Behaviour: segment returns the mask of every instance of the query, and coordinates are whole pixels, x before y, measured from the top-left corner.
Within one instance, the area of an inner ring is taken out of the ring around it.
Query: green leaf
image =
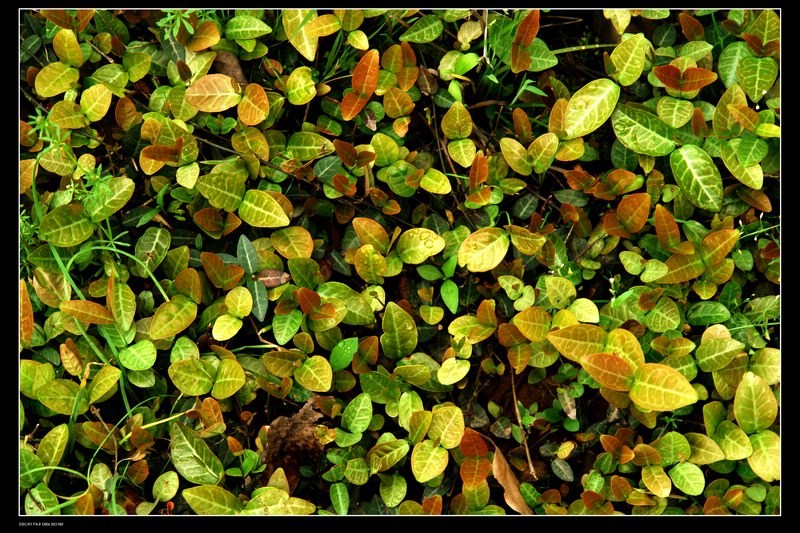
[[[330,390],[333,380],[333,372],[329,361],[321,356],[315,355],[305,360],[301,366],[294,371],[294,378],[298,384],[313,392],[326,392]]]
[[[81,109],[90,122],[96,122],[102,119],[106,114],[110,108],[112,97],[111,91],[104,84],[97,84],[88,88],[81,94],[80,103]]]
[[[383,349],[384,354],[391,359],[396,360],[411,354],[418,342],[418,333],[416,325],[412,317],[398,305],[391,301],[387,303],[382,322],[382,329],[384,333],[380,337],[380,343]]]
[[[724,305],[718,302],[706,301],[702,301],[692,304],[686,313],[686,318],[688,323],[693,326],[706,326],[725,322],[731,318],[730,312]]]
[[[118,355],[119,363],[124,367],[130,370],[145,370],[152,367],[156,360],[156,348],[151,340],[143,339],[138,342],[121,350]]]
[[[238,216],[245,222],[255,227],[259,227],[274,228],[288,226],[290,221],[280,204],[266,191],[254,189],[249,189],[245,193],[241,203],[238,208]]]
[[[679,128],[691,120],[694,111],[694,107],[691,102],[684,100],[667,96],[663,96],[658,100],[657,109],[658,117],[669,126],[673,128]]]
[[[698,399],[698,394],[689,381],[676,370],[663,364],[651,363],[645,363],[637,368],[634,373],[634,380],[630,392],[630,398],[637,406],[645,409],[657,411],[671,411],[695,403]]]
[[[720,154],[725,165],[732,174],[742,183],[751,189],[760,190],[763,184],[763,170],[761,166],[758,162],[752,164],[748,166],[743,165],[740,161],[736,151],[732,146],[733,141],[728,142],[724,140],[720,142]]]
[[[432,419],[427,434],[434,442],[438,442],[441,447],[445,449],[451,449],[457,447],[461,442],[465,428],[464,415],[460,408],[454,405],[447,405],[435,407],[432,412]]]
[[[686,433],[685,436],[691,447],[691,454],[687,460],[697,465],[711,464],[725,459],[725,454],[716,442],[709,436],[699,433]]]
[[[63,457],[69,441],[69,428],[68,424],[64,423],[53,428],[42,437],[37,449],[36,454],[44,466],[58,466]],[[45,474],[45,481],[49,481],[48,480],[53,471],[50,471]]]
[[[573,301],[577,294],[576,289],[572,282],[565,278],[557,276],[546,276],[544,279],[547,296],[551,306],[556,309],[563,309]]]
[[[726,46],[720,55],[718,60],[717,71],[721,80],[726,88],[738,82],[737,73],[738,66],[740,61],[745,58],[752,57],[752,53],[746,42],[738,40]]]
[[[342,414],[342,426],[348,431],[355,434],[362,433],[367,430],[373,415],[372,402],[368,393],[361,393],[350,401]]]
[[[220,362],[217,371],[213,387],[211,391],[211,396],[219,400],[227,398],[234,394],[244,386],[246,379],[244,370],[238,361],[234,359],[223,358]]]
[[[170,470],[159,475],[154,482],[152,490],[153,496],[156,502],[166,502],[174,498],[177,493],[179,486],[179,478],[177,472]]]
[[[82,389],[76,382],[66,379],[53,379],[40,386],[36,391],[36,399],[50,409],[62,415],[72,415],[74,410],[77,415],[85,413],[89,407],[87,396]]]
[[[134,181],[126,177],[113,178],[105,182],[104,186],[94,188],[91,195],[85,199],[83,203],[86,214],[92,222],[98,223],[106,219],[124,207],[133,195],[135,187]]]
[[[261,20],[253,16],[247,15],[235,15],[225,24],[225,37],[230,40],[236,40],[255,39],[264,35],[271,33],[272,29],[265,23]]]
[[[670,153],[670,165],[678,185],[692,204],[699,208],[718,213],[722,207],[723,192],[722,179],[718,169],[709,155],[702,149],[693,145],[686,145]]]
[[[88,239],[94,231],[96,226],[85,214],[83,205],[77,202],[73,202],[54,208],[43,217],[39,227],[39,238],[56,246],[69,247],[80,244]]]
[[[110,393],[117,390],[117,386],[122,372],[119,368],[109,365],[104,365],[95,375],[89,386],[89,403],[92,404],[102,401],[102,399],[107,398]]]
[[[335,512],[339,515],[347,515],[350,503],[350,499],[348,491],[347,484],[340,482],[331,484],[329,490],[329,494],[331,502]]]
[[[437,373],[436,379],[443,385],[450,385],[455,384],[462,380],[469,372],[470,368],[470,364],[468,360],[451,357],[444,361]]]
[[[684,435],[676,431],[670,431],[657,439],[651,445],[660,453],[662,466],[669,466],[681,462],[687,461],[691,454],[691,445]]]
[[[330,359],[330,363],[333,371],[335,372],[347,368],[351,363],[354,355],[358,350],[358,340],[355,336],[351,338],[345,339],[338,342],[331,352]]]
[[[23,489],[28,489],[34,486],[42,480],[46,473],[43,467],[44,466],[40,458],[32,451],[26,448],[19,448],[19,486]]]
[[[198,515],[235,515],[240,513],[243,507],[242,502],[233,494],[224,488],[210,484],[205,484],[199,486],[191,487],[184,489],[181,494],[191,509]]]
[[[245,193],[246,186],[244,181],[238,176],[232,173],[223,171],[219,171],[199,177],[196,183],[196,188],[209,202],[212,206],[226,211],[233,212],[239,208]]]
[[[275,314],[272,321],[273,331],[277,343],[282,346],[288,342],[293,337],[300,327],[304,313],[299,309],[294,309],[286,314]]]
[[[777,79],[778,73],[778,63],[772,57],[744,57],[738,63],[736,70],[736,76],[738,83],[753,103],[758,103],[773,85]]]
[[[179,422],[175,421],[171,423],[169,430],[170,440],[170,457],[176,470],[186,481],[196,484],[216,484],[224,477],[224,468],[222,464],[206,443],[194,430]]]
[[[368,325],[375,322],[375,315],[369,303],[362,295],[343,283],[333,281],[329,281],[320,285],[316,290],[320,297],[340,300],[347,306],[347,313],[342,322],[349,325]]]
[[[780,479],[781,471],[781,455],[780,436],[769,430],[763,430],[749,436],[749,440],[753,451],[747,458],[748,464],[753,471],[757,475],[765,481],[770,482]]]
[[[370,468],[371,472],[381,472],[389,469],[396,464],[406,456],[410,448],[409,440],[403,439],[397,439],[379,443],[372,447],[366,454],[365,459]]]
[[[447,147],[448,153],[453,160],[461,166],[465,168],[470,167],[476,154],[476,148],[474,142],[470,139],[461,139],[448,142]]]
[[[612,126],[615,134],[622,145],[634,152],[646,155],[659,156],[670,154],[675,148],[674,134],[671,128],[656,116],[644,110],[624,104],[618,104],[611,117]]]
[[[211,363],[195,357],[191,357],[177,361],[171,364],[168,369],[168,375],[177,389],[183,394],[187,396],[200,396],[209,393],[213,388],[216,372]]]
[[[171,300],[160,305],[153,316],[150,326],[150,338],[154,340],[163,339],[176,335],[190,326],[197,316],[197,304],[189,298],[182,294],[176,294]]]
[[[669,470],[668,474],[676,488],[688,495],[695,496],[702,494],[705,487],[705,477],[700,467],[690,462],[685,462],[676,465]]]
[[[237,243],[237,259],[239,264],[248,275],[258,272],[259,260],[257,251],[251,240],[243,234],[241,234]]]
[[[651,330],[658,333],[662,333],[671,330],[676,330],[681,324],[680,312],[677,304],[670,297],[661,297],[658,301],[653,309],[646,314],[644,324]]]
[[[695,355],[698,367],[705,372],[711,372],[723,369],[740,353],[744,350],[745,346],[744,344],[734,339],[721,337],[707,340],[702,343],[697,349]]]
[[[45,98],[53,97],[65,92],[78,82],[79,76],[79,70],[61,62],[54,62],[43,67],[36,76],[34,83],[34,87],[39,97]]]
[[[459,302],[459,288],[452,280],[446,279],[442,284],[440,289],[442,300],[445,305],[451,313],[456,314]]]
[[[510,242],[507,232],[499,228],[492,227],[480,229],[472,233],[462,242],[458,252],[458,265],[462,267],[466,266],[470,272],[485,272],[491,270],[501,263],[507,253]]]
[[[302,66],[294,69],[289,75],[285,84],[285,92],[290,103],[294,105],[304,105],[312,100],[317,95],[316,84],[312,77],[312,71],[310,67]]]
[[[445,246],[445,240],[440,235],[433,231],[425,228],[418,227],[404,231],[397,240],[396,247],[397,252],[401,260],[407,264],[419,264],[442,251]]]
[[[308,61],[313,62],[315,58],[318,47],[318,36],[313,30],[313,26],[307,23],[316,18],[316,10],[306,9],[288,9],[282,11],[281,16],[285,34],[296,50]]]
[[[671,491],[672,485],[670,478],[666,473],[661,465],[649,465],[642,467],[642,480],[646,487],[657,496],[663,498],[668,497]]]
[[[500,139],[500,147],[504,158],[509,167],[516,172],[524,176],[529,176],[533,170],[533,158],[520,142],[512,138],[505,137]]]
[[[620,92],[620,87],[610,79],[602,78],[592,80],[572,95],[567,105],[564,115],[564,127],[566,134],[564,141],[587,135],[601,126],[612,114],[619,98]]]
[[[753,447],[746,433],[736,424],[728,420],[722,420],[718,424],[714,433],[711,437],[720,447],[725,455],[725,459],[733,461],[748,458],[753,452]]]
[[[318,133],[302,131],[293,133],[289,138],[286,145],[286,149],[300,162],[304,162],[325,156],[335,151],[333,143]]]
[[[733,404],[734,415],[739,426],[745,433],[750,434],[769,428],[776,419],[778,411],[778,402],[770,387],[764,379],[749,371],[744,374],[737,388]]]
[[[559,144],[559,139],[555,133],[548,132],[541,135],[534,140],[529,146],[527,151],[531,159],[533,173],[542,174],[549,168],[556,154]]]
[[[471,134],[473,126],[473,122],[469,112],[462,103],[455,101],[444,115],[441,122],[441,131],[448,139],[453,140],[466,139]]]
[[[420,187],[430,193],[435,194],[444,195],[448,194],[453,190],[450,182],[446,175],[440,171],[434,168],[430,168],[426,170],[420,183]]]
[[[615,78],[621,86],[629,86],[639,79],[643,71],[647,52],[651,46],[649,42],[642,33],[638,33],[623,40],[611,53],[610,58],[616,69]]]
[[[449,457],[447,451],[430,439],[426,439],[413,446],[411,457],[411,466],[412,472],[416,480],[420,483],[425,483],[436,477],[446,469]]]
[[[407,31],[400,35],[399,40],[402,42],[408,42],[421,44],[431,42],[437,39],[441,35],[444,28],[443,24],[438,15],[432,14],[430,15],[425,15],[418,19]]]

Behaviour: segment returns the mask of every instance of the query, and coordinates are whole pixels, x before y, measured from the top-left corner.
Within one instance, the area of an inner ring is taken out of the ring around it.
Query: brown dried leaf
[[[504,489],[504,500],[511,508],[521,514],[528,515],[532,515],[533,511],[525,501],[521,494],[519,487],[519,481],[506,460],[503,456],[501,451],[496,446],[493,459],[492,470],[494,476]]]

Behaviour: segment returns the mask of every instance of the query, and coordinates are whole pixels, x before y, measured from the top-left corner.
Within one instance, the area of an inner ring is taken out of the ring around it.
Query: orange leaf
[[[383,103],[385,112],[387,116],[394,119],[408,115],[412,112],[415,106],[409,95],[405,92],[395,87],[391,87],[385,93]]]
[[[474,489],[483,482],[491,471],[491,464],[487,457],[467,457],[461,465],[460,470],[460,475],[465,489]]]
[[[429,497],[425,498],[422,502],[422,509],[425,514],[430,515],[441,515],[443,504],[442,496],[439,494]]]
[[[737,187],[735,191],[738,197],[756,209],[768,213],[772,211],[771,203],[768,196],[763,191],[751,189],[742,185],[742,187]]]
[[[195,223],[210,235],[215,238],[222,237],[223,219],[218,210],[212,207],[206,207],[196,212],[193,216]]]
[[[617,195],[623,194],[626,189],[636,180],[636,176],[634,173],[624,169],[615,169],[608,173],[604,179],[604,181],[609,188],[609,190],[612,194]]]
[[[503,323],[499,325],[497,332],[498,339],[501,345],[506,347],[510,347],[521,343],[528,342],[528,340],[519,330],[514,324],[508,323]]]
[[[120,128],[127,131],[137,123],[141,121],[142,117],[141,112],[137,112],[135,105],[129,97],[119,98],[115,107],[115,119]]]
[[[356,192],[356,187],[355,183],[351,183],[348,178],[341,174],[335,174],[332,179],[333,188],[343,195],[348,196],[353,196]]]
[[[753,132],[759,123],[759,117],[756,111],[745,105],[740,105],[728,104],[727,109],[731,117],[735,119],[743,128],[751,132]]]
[[[195,268],[187,268],[183,270],[175,277],[174,284],[176,291],[188,297],[197,304],[200,304],[202,299],[202,283],[199,274]]]
[[[259,84],[253,83],[249,83],[245,88],[243,97],[237,107],[238,116],[244,125],[255,126],[266,120],[269,110],[269,102],[265,90]]]
[[[617,475],[612,475],[610,482],[611,497],[616,501],[625,501],[632,491],[631,485],[627,478]]]
[[[109,309],[98,303],[86,300],[71,300],[61,302],[59,307],[61,311],[75,318],[80,321],[92,324],[113,324],[114,320],[113,315]]]
[[[521,108],[515,108],[512,112],[512,117],[516,136],[518,137],[521,143],[527,145],[533,140],[531,122],[526,112]]]
[[[222,235],[224,236],[228,235],[232,232],[239,227],[242,221],[236,214],[232,212],[228,212],[226,216],[223,224]]]
[[[379,60],[379,53],[375,48],[365,53],[359,61],[353,72],[352,81],[353,90],[360,96],[367,99],[374,93],[377,87],[378,79],[378,73],[380,65]]]
[[[341,102],[342,119],[346,121],[352,120],[364,107],[369,102],[369,97],[361,96],[354,90],[344,95]]]
[[[539,10],[535,9],[530,11],[523,19],[518,26],[516,30],[511,49],[511,69],[514,74],[527,70],[531,66],[532,59],[528,49],[539,30]]]
[[[557,135],[560,139],[566,137],[566,133],[564,123],[564,119],[568,101],[566,98],[560,98],[553,104],[548,121],[548,131]]]
[[[614,355],[605,353],[597,353],[584,356],[581,360],[581,364],[591,376],[603,386],[616,391],[625,392],[630,390],[634,372],[632,365],[626,360]]]
[[[607,234],[623,238],[629,238],[633,235],[627,231],[626,231],[622,223],[618,217],[616,211],[612,210],[608,210],[602,217],[602,228]]]
[[[573,170],[569,170],[564,172],[567,182],[571,189],[581,191],[583,191],[596,182],[596,178],[582,169],[581,165],[576,165]]]
[[[631,233],[637,233],[643,228],[648,218],[651,199],[649,194],[644,192],[625,196],[619,203],[617,207],[617,217],[625,230]]]
[[[738,240],[740,234],[738,230],[720,230],[706,235],[703,240],[700,246],[700,253],[704,263],[708,267],[712,266],[720,262],[728,255],[735,245]]]
[[[221,257],[215,253],[211,252],[200,252],[200,260],[205,272],[211,282],[215,287],[227,290],[232,289],[244,274],[244,270],[238,265],[233,264],[225,265]]]
[[[308,315],[311,320],[319,320],[332,319],[336,318],[336,308],[333,304],[329,303],[324,303]]]
[[[692,132],[695,136],[704,137],[708,136],[709,129],[702,112],[701,108],[694,108],[691,122]]]
[[[532,355],[532,351],[530,343],[523,343],[512,346],[508,348],[508,358],[510,364],[517,374],[521,373],[525,369],[526,369]]]
[[[221,37],[217,24],[211,20],[200,23],[185,46],[187,50],[195,53],[215,45],[219,42]]]
[[[20,279],[19,307],[20,309],[20,343],[24,346],[30,345],[32,338],[34,323],[32,306],[27,289],[27,284],[24,279]]]
[[[481,151],[477,151],[470,168],[469,179],[469,190],[472,191],[476,189],[481,183],[485,182],[488,177],[488,162]]]
[[[778,40],[771,41],[765,45],[759,36],[747,33],[742,33],[741,37],[748,45],[755,55],[760,57],[771,56],[780,50],[780,41]]]
[[[688,281],[697,277],[705,271],[705,266],[698,251],[694,251],[690,254],[674,254],[667,259],[665,263],[669,269],[668,273],[657,280],[661,284],[674,284]]]
[[[72,29],[72,17],[68,14],[66,10],[60,9],[48,9],[44,10],[40,10],[39,13],[56,25],[62,28]]]

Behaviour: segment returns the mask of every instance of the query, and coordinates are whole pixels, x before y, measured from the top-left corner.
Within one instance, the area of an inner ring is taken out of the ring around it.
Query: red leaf
[[[218,210],[212,207],[207,207],[198,211],[193,215],[193,219],[197,225],[209,233],[212,237],[217,238],[222,237],[223,219]]]
[[[356,166],[358,153],[352,144],[338,139],[334,139],[333,143],[337,156],[341,159],[346,167],[352,167]]]
[[[302,312],[306,314],[309,314],[321,305],[321,297],[315,292],[305,287],[301,287],[298,292],[298,299]]]
[[[685,13],[679,13],[679,20],[683,35],[690,41],[695,41],[703,39],[704,35],[704,28],[701,22],[692,16]]]
[[[660,244],[665,250],[670,251],[680,243],[681,236],[679,227],[672,214],[664,207],[660,204],[657,204],[654,213],[654,218],[656,233]]]
[[[680,91],[689,91],[698,90],[714,82],[717,78],[717,74],[707,69],[696,67],[691,67],[682,72],[675,65],[665,65],[653,67],[652,72],[667,88]]]
[[[488,453],[488,447],[484,439],[479,432],[471,428],[466,428],[462,436],[460,444],[460,449],[463,454],[468,457],[485,457]]]

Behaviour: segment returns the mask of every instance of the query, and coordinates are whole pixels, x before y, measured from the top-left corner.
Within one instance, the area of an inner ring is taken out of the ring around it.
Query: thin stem
[[[512,396],[516,418],[521,430],[524,427],[521,419],[521,414],[518,407],[516,392],[515,379],[512,374],[510,381],[511,381]],[[532,461],[530,450],[527,443],[527,439],[524,437],[522,443],[525,450],[530,474],[531,474],[534,480],[538,480]]]
[[[555,50],[551,50],[551,53],[555,55],[565,53],[594,49],[605,48],[613,48],[617,46],[616,44],[593,44],[591,45],[584,45],[564,48]]]

